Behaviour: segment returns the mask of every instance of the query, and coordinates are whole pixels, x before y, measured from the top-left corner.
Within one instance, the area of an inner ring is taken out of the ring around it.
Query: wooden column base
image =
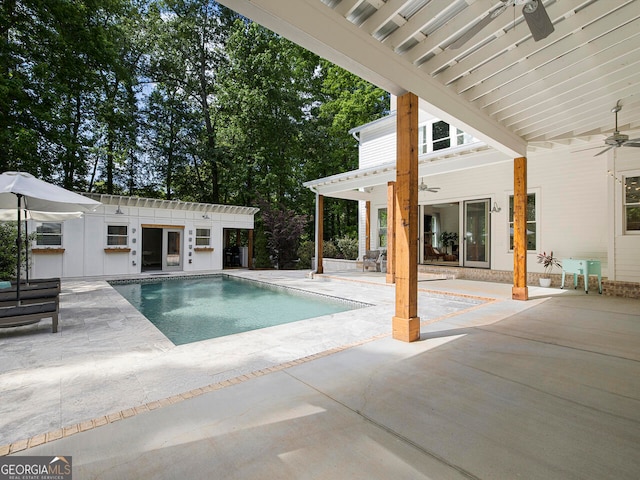
[[[515,300],[528,300],[528,287],[512,287],[512,299]]]
[[[420,317],[413,317],[408,319],[395,316],[392,319],[392,337],[397,340],[408,342],[416,341],[420,339]]]

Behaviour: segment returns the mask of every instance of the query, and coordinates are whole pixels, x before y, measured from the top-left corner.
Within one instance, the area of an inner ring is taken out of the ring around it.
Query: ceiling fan
[[[458,49],[478,33],[501,14],[510,6],[523,5],[522,14],[528,25],[534,40],[538,41],[545,38],[554,31],[554,27],[541,0],[502,0],[501,4],[480,20],[467,31],[459,38],[448,47],[451,49]]]
[[[640,138],[633,139],[629,140],[629,136],[625,134],[621,134],[618,129],[618,112],[623,108],[618,101],[615,107],[611,110],[615,115],[615,129],[612,135],[605,139],[605,143],[609,146],[593,156],[598,156],[604,153],[613,148],[617,148],[623,146],[640,147]]]
[[[423,180],[422,178],[421,183],[419,186],[419,191],[425,191],[433,193],[437,193],[440,189],[440,187],[430,187],[424,183],[424,178]]]

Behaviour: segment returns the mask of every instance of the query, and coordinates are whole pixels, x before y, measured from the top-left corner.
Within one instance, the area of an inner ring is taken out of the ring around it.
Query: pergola
[[[417,146],[418,108],[424,109],[514,159],[514,278],[512,298],[528,300],[526,249],[527,153],[537,148],[552,148],[556,143],[580,145],[598,136],[603,139],[614,131],[612,108],[618,103],[625,108],[619,113],[619,131],[640,129],[640,0],[541,0],[555,31],[536,42],[521,10],[537,0],[224,0],[221,3],[397,96],[397,156],[395,180],[389,183],[389,211],[394,218],[395,247],[389,251],[395,268],[396,314],[393,319],[393,337],[408,341],[419,339],[419,319],[417,315],[417,243],[417,215],[418,161]],[[318,214],[322,212],[322,197],[318,198]]]

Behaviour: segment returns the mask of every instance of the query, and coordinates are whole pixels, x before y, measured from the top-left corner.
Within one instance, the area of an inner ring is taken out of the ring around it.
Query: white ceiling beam
[[[577,14],[567,19],[558,23],[556,31],[543,41],[535,42],[532,38],[520,44],[515,48],[511,48],[520,38],[530,34],[527,24],[522,22],[516,29],[518,35],[504,35],[466,58],[456,65],[444,71],[437,77],[442,83],[447,84],[461,77],[459,82],[456,82],[456,90],[460,93],[488,79],[500,71],[525,59],[550,46],[553,43],[563,43],[563,37],[580,26]],[[557,2],[549,7],[548,12],[551,18],[558,18],[579,5],[582,0],[566,0],[562,2]],[[601,5],[597,7],[594,3],[593,8],[586,9],[581,17],[589,16],[594,20],[609,11],[610,7]],[[489,59],[498,56],[497,60],[489,61]],[[495,67],[497,62],[501,68]]]
[[[381,7],[362,24],[361,28],[365,30],[368,34],[373,35],[381,28],[394,18],[402,8],[406,5],[407,1],[405,0],[389,0]]]
[[[568,112],[564,117],[551,117],[547,122],[527,131],[527,138],[532,141],[537,140],[549,140],[574,136],[590,135],[614,131],[614,116],[610,112],[620,98],[625,102],[631,102],[633,97],[640,92],[638,85],[634,85],[624,89],[619,89],[609,94],[601,94],[594,97],[588,95],[576,98],[583,101],[576,112],[572,114]]]
[[[383,41],[385,44],[395,51],[402,45],[410,39],[417,35],[427,24],[442,13],[445,9],[451,5],[451,1],[439,0],[433,0],[415,14],[402,26],[397,29]],[[424,45],[432,45],[432,42],[429,40]]]
[[[538,83],[553,84],[560,78],[571,77],[582,62],[592,63],[591,56],[594,62],[604,62],[612,55],[611,47],[625,42],[640,34],[636,25],[630,23],[608,34],[600,37],[587,44],[581,44],[580,34],[573,35],[565,41],[574,47],[569,51],[557,43],[532,58],[519,63],[508,70],[499,73],[493,77],[465,92],[463,96],[470,101],[476,101],[489,115],[497,113],[501,106],[487,108],[504,99],[506,105],[513,104],[508,100],[510,96],[524,93],[538,87]],[[627,49],[620,48],[618,53],[623,54]]]
[[[640,50],[630,55],[625,56],[629,63],[620,62],[609,66],[611,71],[598,70],[585,72],[584,74],[576,75],[582,82],[577,81],[558,84],[545,91],[544,95],[533,93],[523,101],[518,103],[518,108],[514,107],[501,112],[495,117],[507,127],[522,129],[539,119],[544,115],[553,115],[554,111],[562,111],[562,105],[574,98],[581,98],[587,102],[592,98],[597,97],[600,90],[604,95],[613,88],[615,83],[618,88],[624,88],[622,81],[638,85],[638,65],[640,61]],[[514,112],[511,116],[502,118],[503,113]]]
[[[523,156],[526,152],[526,142],[470,105],[452,91],[389,50],[381,49],[378,41],[343,18],[336,12],[318,0],[297,0],[293,2],[286,0],[221,0],[222,4],[255,21],[395,95],[412,92],[421,98],[425,110],[481,140],[512,157]]]
[[[342,0],[335,9],[337,13],[339,13],[342,17],[346,18],[352,13],[353,13],[360,4],[364,3],[365,0]]]
[[[594,23],[570,36],[562,42],[558,42],[559,48],[553,48],[555,45],[502,72],[487,80],[486,83],[508,81],[509,75],[514,80],[507,84],[507,89],[515,91],[501,100],[496,100],[487,105],[492,97],[482,99],[483,110],[492,117],[508,107],[512,108],[523,98],[528,98],[530,93],[540,91],[536,86],[544,87],[574,80],[577,72],[584,73],[585,68],[594,67],[607,62],[609,58],[624,53],[627,49],[622,47],[611,51],[611,47],[621,44],[639,33],[636,25],[630,23],[618,29],[618,25],[625,23],[628,13],[623,10]],[[526,89],[527,95],[520,94],[518,88]],[[525,70],[529,70],[527,75],[517,75]],[[469,92],[465,92],[465,98],[469,99]],[[495,97],[501,93],[494,93]]]
[[[640,50],[633,59],[629,58],[629,63],[620,65],[621,69],[605,75],[598,71],[592,72],[597,76],[589,80],[590,76],[584,76],[585,80],[584,84],[577,88],[557,88],[550,97],[545,97],[534,108],[527,111],[528,115],[514,115],[504,122],[506,126],[525,135],[539,126],[550,125],[549,118],[555,115],[566,115],[568,107],[573,106],[577,108],[594,100],[603,98],[620,97],[619,91],[628,90],[632,92],[640,86],[637,73],[640,66]],[[585,116],[581,121],[586,122],[590,119]]]

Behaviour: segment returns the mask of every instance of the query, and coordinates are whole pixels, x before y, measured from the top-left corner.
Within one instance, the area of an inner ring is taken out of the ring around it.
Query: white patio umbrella
[[[67,214],[67,218],[72,218],[79,213],[94,211],[101,203],[38,179],[27,173],[19,172],[5,172],[0,175],[0,210],[15,209],[18,226],[18,246],[21,246],[21,225],[22,209],[27,210],[34,219],[38,216],[44,219],[46,215]],[[20,248],[18,248],[17,269],[17,299],[20,300]]]

